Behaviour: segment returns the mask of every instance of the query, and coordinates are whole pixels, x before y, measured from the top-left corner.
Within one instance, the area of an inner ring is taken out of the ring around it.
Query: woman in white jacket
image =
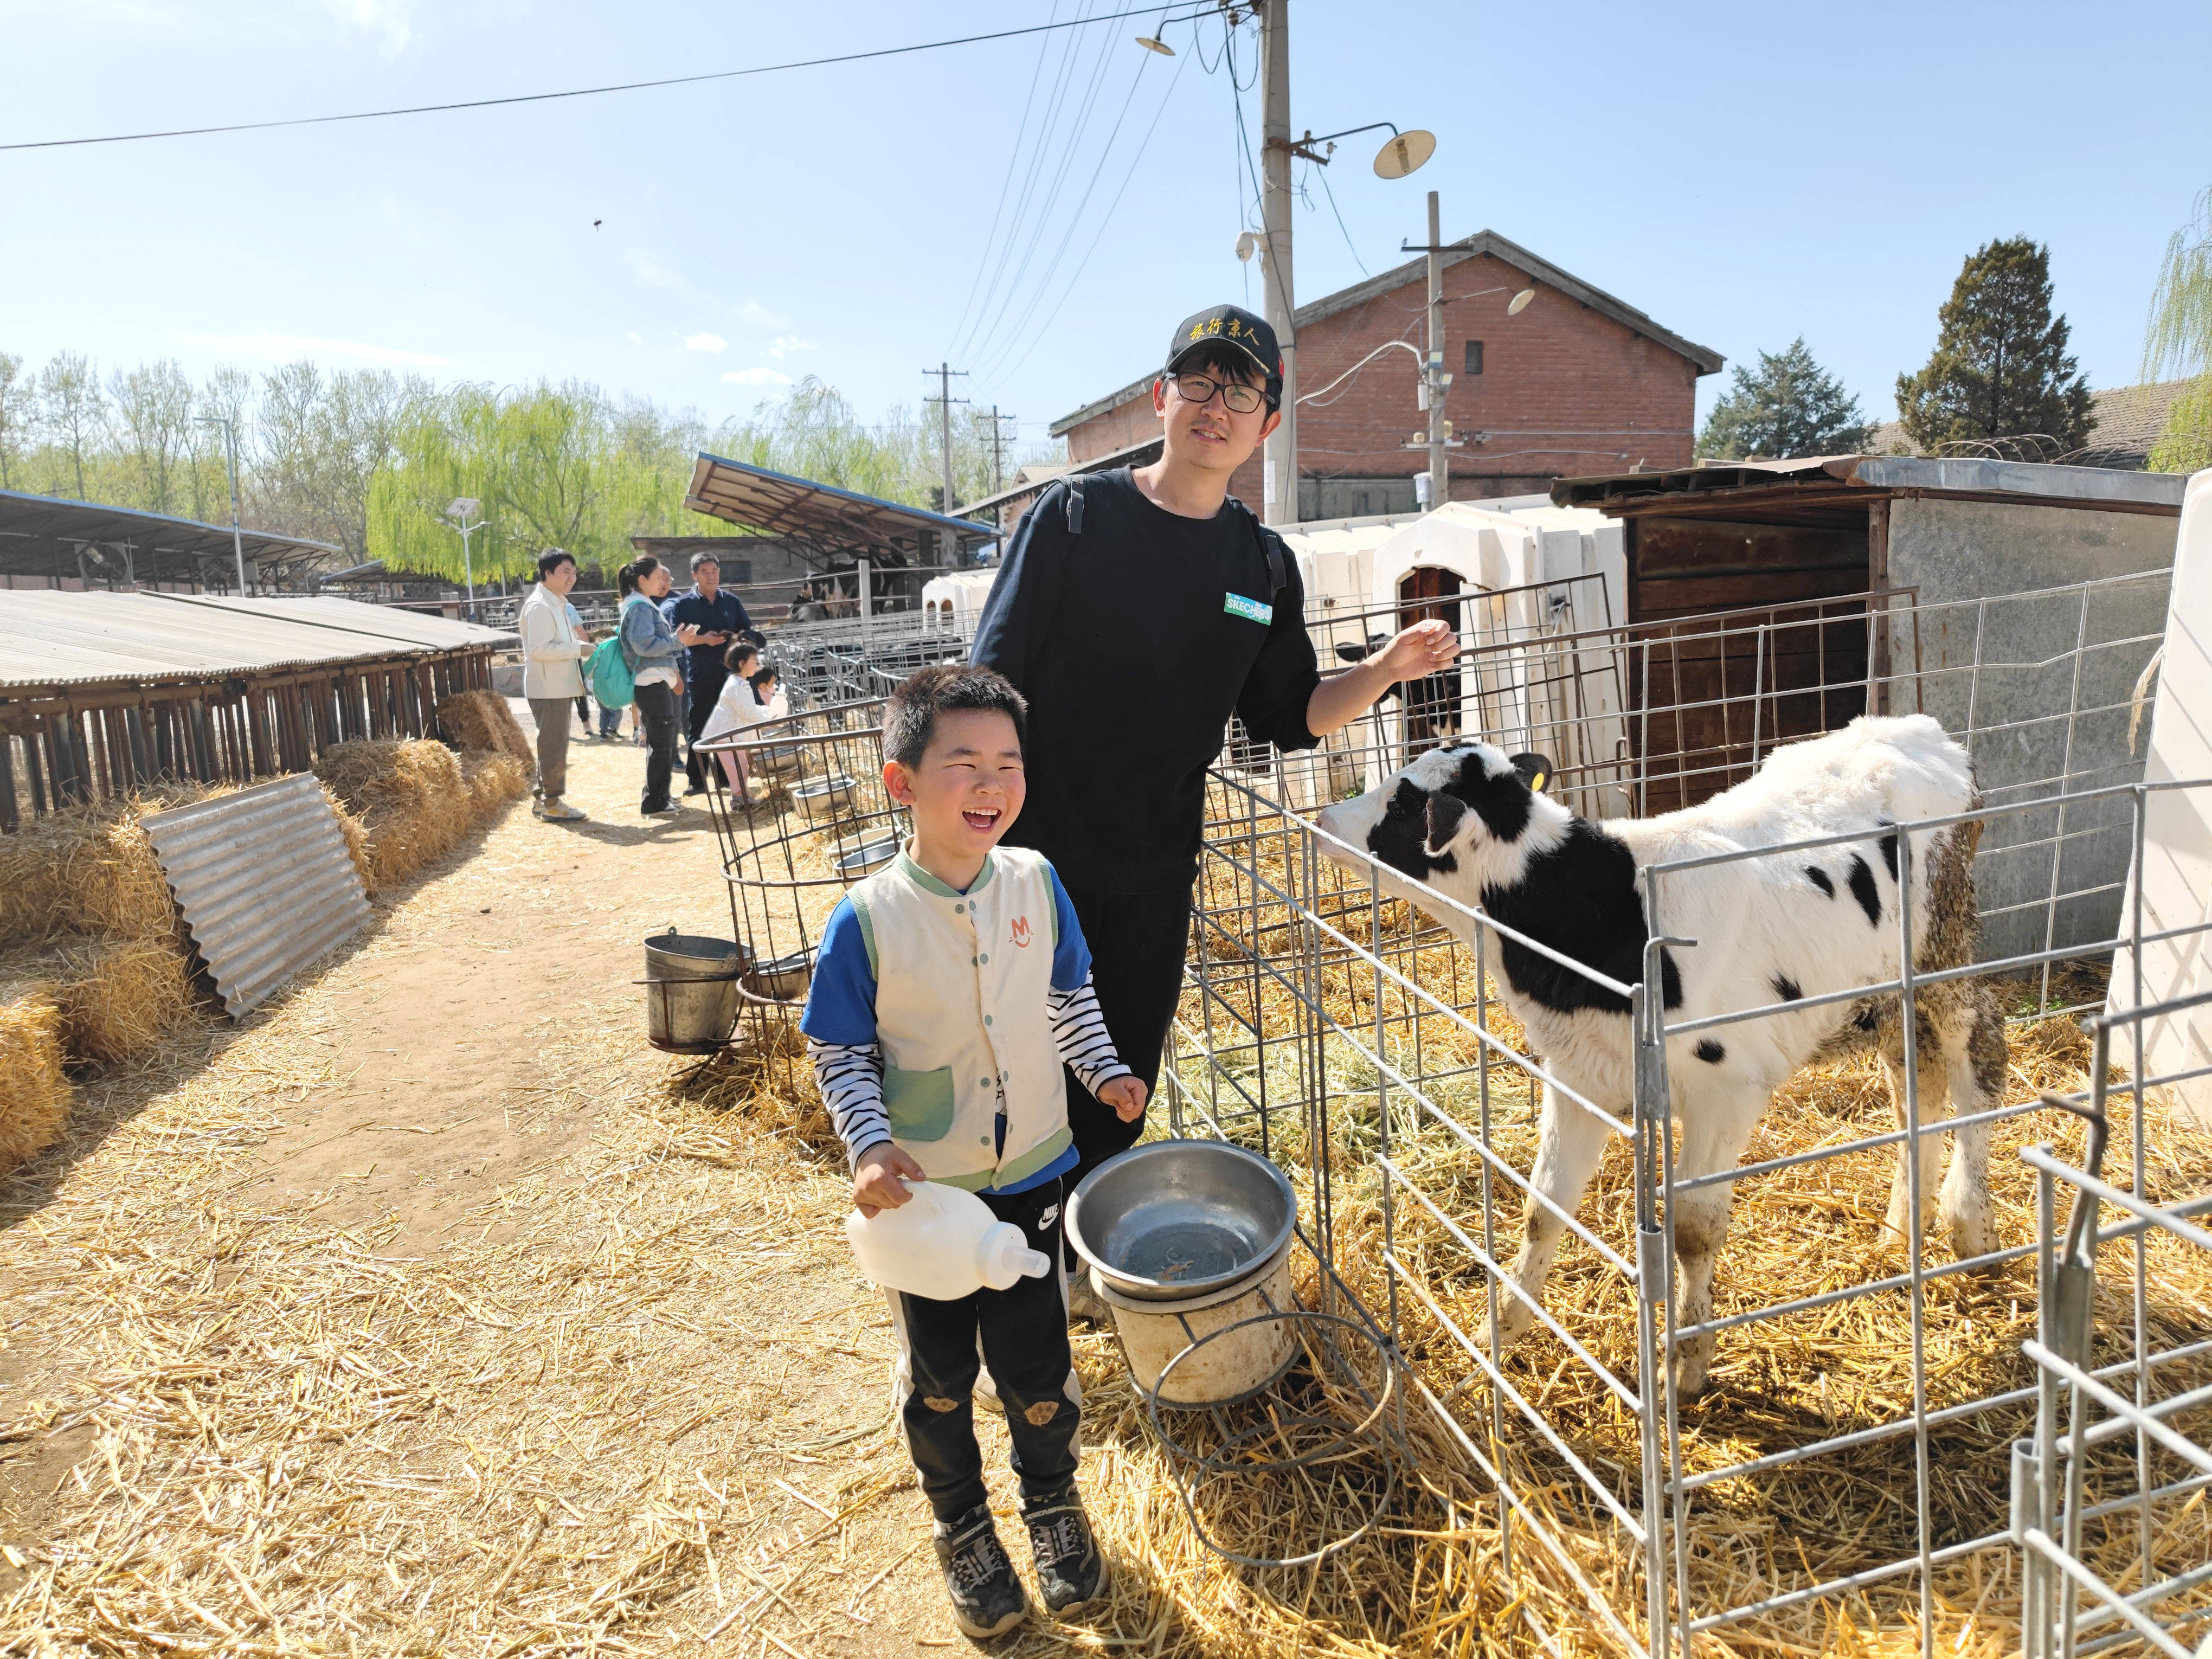
[[[536,722],[539,798],[532,808],[537,817],[554,821],[581,820],[587,815],[563,801],[573,702],[584,693],[581,661],[592,647],[579,637],[566,596],[578,580],[574,557],[562,549],[548,548],[538,559],[539,580],[525,600],[518,619],[524,658],[524,692]]]
[[[775,670],[762,668],[757,648],[743,640],[732,643],[724,659],[730,673],[718,701],[701,732],[702,744],[787,716],[789,711],[786,699],[778,688]],[[742,803],[745,799],[749,770],[743,752],[728,749],[719,753],[730,787]]]

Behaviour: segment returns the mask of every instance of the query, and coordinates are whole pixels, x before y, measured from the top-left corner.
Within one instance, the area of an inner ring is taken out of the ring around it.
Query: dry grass
[[[215,792],[195,786],[180,786],[88,806],[71,808],[24,823],[20,833],[0,839],[0,946],[43,943],[65,933],[102,933],[118,937],[154,938],[173,936],[178,920],[167,883],[139,820],[145,815],[200,799]]]
[[[50,1146],[59,1136],[70,1112],[74,1092],[64,1070],[61,1013],[51,999],[34,987],[0,989],[0,1176]]]
[[[535,769],[535,748],[520,727],[507,699],[488,690],[477,689],[451,695],[436,704],[436,718],[445,733],[459,750],[504,754],[520,764],[526,782]]]

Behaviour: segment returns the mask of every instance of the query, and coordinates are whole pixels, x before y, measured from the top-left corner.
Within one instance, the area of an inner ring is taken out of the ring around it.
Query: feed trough
[[[897,856],[902,843],[897,833],[887,831],[862,837],[836,841],[832,860],[839,878],[849,882],[884,867]]]
[[[811,982],[814,951],[811,947],[756,965],[744,978],[744,988],[757,996],[777,1001],[797,1001],[804,996]]]
[[[1067,1237],[1091,1270],[1094,1285],[1113,1312],[1117,1335],[1134,1381],[1162,1404],[1188,1408],[1227,1405],[1264,1390],[1283,1376],[1298,1351],[1295,1332],[1279,1316],[1293,1308],[1289,1252],[1297,1217],[1296,1195],[1280,1171],[1265,1158],[1226,1142],[1172,1139],[1144,1146],[1110,1161],[1085,1179],[1068,1204]]]

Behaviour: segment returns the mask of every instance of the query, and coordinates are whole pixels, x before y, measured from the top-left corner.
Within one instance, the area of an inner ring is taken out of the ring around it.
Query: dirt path
[[[574,830],[539,824],[520,805],[421,882],[379,901],[379,928],[245,1027],[195,1030],[136,1075],[90,1085],[72,1138],[0,1191],[6,1335],[0,1371],[0,1651],[546,1652],[907,1653],[949,1642],[919,1497],[888,1417],[886,1322],[842,1245],[840,1163],[749,1117],[672,1103],[669,1065],[642,1044],[639,941],[670,924],[726,933],[727,917],[704,814],[657,825],[635,815],[641,750],[587,743],[574,752],[572,796],[593,816]]]

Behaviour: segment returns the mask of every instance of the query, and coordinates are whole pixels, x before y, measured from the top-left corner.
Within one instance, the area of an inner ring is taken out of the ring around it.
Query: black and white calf
[[[1979,804],[1968,755],[1930,717],[1856,719],[1843,732],[1777,748],[1750,780],[1697,806],[1645,819],[1588,821],[1540,792],[1547,762],[1468,742],[1426,752],[1376,788],[1319,814],[1321,830],[1384,865],[1384,890],[1420,903],[1423,884],[1623,984],[1640,981],[1648,932],[1638,872],[1650,864],[1865,830],[1866,842],[1713,865],[1666,878],[1663,921],[1669,933],[1698,942],[1663,957],[1662,994],[1671,1024],[1876,983],[1899,976],[1898,824],[1971,811]],[[1680,1181],[1733,1167],[1776,1089],[1802,1066],[1871,1044],[1883,1055],[1901,1123],[1905,1109],[1901,999],[1894,995],[1829,1004],[1674,1039],[1667,1055]],[[1495,941],[1501,992],[1553,1078],[1621,1119],[1631,1112],[1632,1054],[1626,999],[1502,936]],[[1527,1330],[1565,1229],[1600,1160],[1606,1131],[1601,1121],[1547,1085],[1532,1185],[1553,1206],[1531,1200],[1501,1326],[1510,1340]],[[1916,989],[1916,1050],[1923,1121],[1948,1092],[1961,1115],[1996,1105],[2007,1066],[2002,1019],[1985,987],[1961,981]],[[1911,832],[1914,961],[1923,973],[1972,962],[1978,940],[1971,864],[1979,826]],[[1921,1141],[1924,1228],[1940,1216],[1961,1260],[1990,1249],[1986,1125],[1963,1127],[1937,1206],[1938,1139]],[[1679,1326],[1710,1318],[1714,1258],[1726,1234],[1732,1188],[1720,1183],[1680,1195],[1673,1216],[1680,1273]],[[1703,1387],[1712,1350],[1709,1335],[1679,1347],[1678,1384],[1690,1393]],[[1905,1237],[1910,1200],[1903,1142],[1887,1224]],[[1355,854],[1331,853],[1346,868],[1369,868]]]

